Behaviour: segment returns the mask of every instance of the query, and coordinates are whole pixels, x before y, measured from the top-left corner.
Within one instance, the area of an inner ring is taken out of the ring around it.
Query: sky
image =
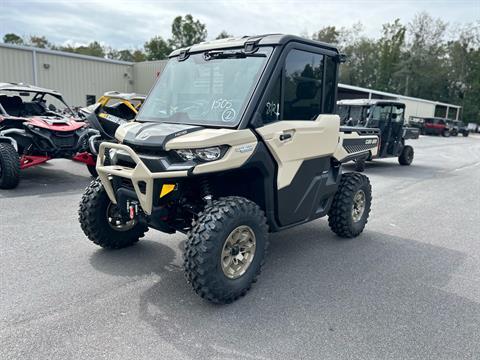
[[[12,32],[22,36],[37,35],[46,36],[49,41],[59,45],[83,45],[95,40],[118,49],[128,48],[133,49],[141,48],[146,41],[156,35],[166,38],[170,37],[172,20],[179,15],[191,14],[207,26],[209,40],[216,37],[223,29],[236,36],[272,33],[311,34],[324,26],[331,25],[348,27],[357,22],[363,22],[365,35],[371,37],[379,37],[382,24],[398,18],[406,24],[418,13],[424,11],[451,24],[474,23],[480,21],[480,0],[393,0],[387,1],[377,0],[361,1],[357,0],[317,1],[308,0],[292,1],[259,0],[255,1],[243,0],[187,0],[181,1],[169,0],[165,1],[142,0],[136,1],[116,0],[63,0],[0,0],[0,36]]]

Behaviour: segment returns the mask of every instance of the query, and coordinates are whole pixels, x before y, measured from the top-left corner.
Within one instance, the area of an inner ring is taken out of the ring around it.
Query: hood
[[[152,149],[165,150],[165,144],[171,139],[196,131],[204,129],[202,126],[182,124],[162,123],[153,123],[129,122],[119,127],[115,134],[117,140],[127,145],[139,146]]]
[[[37,116],[26,119],[29,124],[41,128],[58,131],[73,131],[83,127],[86,124],[83,122],[76,121],[72,118],[64,117],[46,117]]]

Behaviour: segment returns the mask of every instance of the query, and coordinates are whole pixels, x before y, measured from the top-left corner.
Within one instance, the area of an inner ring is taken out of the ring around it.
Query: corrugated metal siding
[[[33,83],[34,81],[32,57],[32,51],[12,49],[4,48],[0,47],[0,82],[18,82]]]
[[[148,94],[151,88],[154,84],[157,78],[163,71],[168,61],[166,60],[161,60],[157,61],[153,61],[138,63],[133,64],[134,90],[135,92],[143,94]]]
[[[405,119],[409,120],[408,119],[412,116],[417,117],[433,117],[435,110],[435,105],[433,104],[422,101],[418,101],[402,98],[397,99],[402,102],[406,104]]]
[[[86,95],[95,95],[97,99],[105,92],[113,90],[125,92],[129,92],[133,91],[133,70],[131,65],[123,65],[68,57],[49,54],[43,54],[39,53],[37,56],[38,78],[38,86],[55,89],[61,92],[69,104],[73,106],[82,106],[86,105]]]

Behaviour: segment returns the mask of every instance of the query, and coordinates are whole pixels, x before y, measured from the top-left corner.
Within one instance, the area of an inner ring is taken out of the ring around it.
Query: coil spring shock
[[[212,200],[212,195],[209,181],[208,180],[206,177],[202,177],[200,180],[200,187],[202,199],[208,204],[210,204]]]

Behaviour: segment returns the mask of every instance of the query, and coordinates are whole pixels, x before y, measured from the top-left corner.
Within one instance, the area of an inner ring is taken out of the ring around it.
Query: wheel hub
[[[136,219],[129,220],[125,220],[120,212],[120,211],[116,205],[112,203],[110,203],[107,208],[107,221],[110,227],[115,230],[121,232],[130,230],[136,225],[137,221]]]
[[[358,190],[354,197],[353,201],[352,212],[352,218],[354,222],[358,222],[362,217],[364,213],[365,209],[366,198],[365,193],[363,190]]]
[[[253,231],[249,226],[243,225],[234,229],[227,238],[224,244],[221,255],[221,264],[222,270],[225,276],[231,279],[235,279],[238,278],[244,274],[252,263],[255,254],[256,244],[256,239]]]

